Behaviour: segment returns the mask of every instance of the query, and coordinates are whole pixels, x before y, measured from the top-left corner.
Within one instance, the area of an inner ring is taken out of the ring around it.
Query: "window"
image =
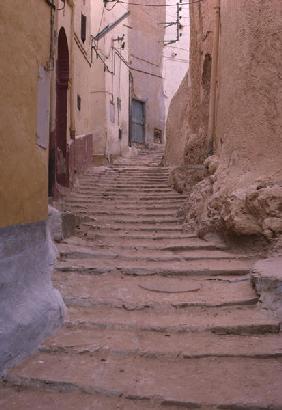
[[[87,21],[87,17],[85,15],[81,14],[81,39],[83,43],[85,42],[86,38],[86,31]]]
[[[80,112],[81,110],[81,96],[79,95],[77,95],[77,107]]]

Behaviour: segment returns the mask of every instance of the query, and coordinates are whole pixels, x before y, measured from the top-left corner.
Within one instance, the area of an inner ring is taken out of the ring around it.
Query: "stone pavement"
[[[8,372],[0,388],[0,410],[82,410],[219,409],[243,410],[282,409],[282,344],[279,321],[258,305],[258,298],[250,285],[249,271],[254,261],[247,255],[234,253],[222,243],[200,240],[191,232],[184,231],[176,213],[186,198],[172,191],[168,185],[168,169],[160,166],[161,150],[143,151],[133,158],[120,160],[110,167],[92,167],[80,179],[78,187],[65,201],[65,208],[81,215],[82,223],[76,234],[59,245],[60,257],[54,277],[55,284],[61,291],[70,312],[64,328],[51,338],[30,358]]]

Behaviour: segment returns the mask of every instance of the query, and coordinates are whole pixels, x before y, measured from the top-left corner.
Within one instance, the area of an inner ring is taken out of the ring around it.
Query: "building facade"
[[[48,207],[48,153],[50,106],[50,89],[52,58],[50,54],[51,36],[50,20],[53,12],[50,4],[46,1],[29,0],[23,8],[20,0],[14,2],[2,0],[0,12],[0,24],[1,38],[6,40],[0,42],[0,52],[1,56],[0,71],[1,92],[3,100],[0,116],[1,139],[0,144],[1,161],[0,210],[0,371],[26,355],[40,343],[42,339],[62,323],[64,307],[60,294],[52,287],[51,273],[55,258],[55,250],[47,229]]]
[[[128,125],[129,107],[129,79],[128,56],[128,14],[127,5],[117,4],[114,8],[111,3],[95,2],[96,7],[92,14],[93,28],[92,32],[93,58],[94,65],[93,69],[91,93],[93,114],[95,120],[94,143],[94,152],[95,156],[106,157],[109,161],[113,157],[128,154],[130,150],[129,145],[129,129]]]
[[[53,196],[63,187],[72,187],[76,174],[83,171],[92,161],[93,151],[93,141],[94,119],[91,113],[91,96],[89,86],[92,70],[91,25],[91,8],[92,2],[88,0],[68,0],[64,2],[57,0],[55,4],[57,9],[54,15],[53,60],[54,68],[52,78],[51,113],[51,125],[49,155],[49,195]]]
[[[151,6],[152,2],[145,0],[140,0],[139,5],[129,4],[129,47],[129,61],[132,68],[131,73],[132,74],[130,86],[130,117],[129,121],[130,131],[130,143],[151,145],[154,141],[163,142],[164,129],[165,125],[165,113],[163,71],[163,54],[165,27],[163,24],[166,20],[166,2],[163,0],[154,1],[155,8]]]
[[[190,30],[189,4],[180,5],[180,4],[171,7],[171,2],[170,5],[166,7],[165,44],[163,50],[163,69],[165,104],[166,116],[167,118],[168,111],[171,101],[178,89],[182,81],[188,70],[189,62]]]
[[[163,140],[165,113],[162,70],[162,54],[164,38],[164,26],[160,24],[162,20],[165,21],[165,1],[158,2],[164,7],[146,7],[146,0],[142,1],[138,6],[116,3],[113,8],[113,2],[98,3],[92,14],[93,28],[93,41],[94,49],[93,56],[95,60],[93,78],[92,100],[96,127],[94,133],[94,153],[109,158],[121,155],[130,155],[131,150],[134,145],[149,145],[154,142],[154,136],[157,141]]]

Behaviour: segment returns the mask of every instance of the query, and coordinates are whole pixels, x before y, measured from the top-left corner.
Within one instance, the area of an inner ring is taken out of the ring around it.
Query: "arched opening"
[[[61,185],[66,186],[68,185],[68,174],[67,151],[67,128],[68,94],[69,70],[69,53],[66,34],[64,28],[61,28],[59,33],[58,42],[57,74],[56,81],[56,148],[55,152],[56,172],[56,182]]]

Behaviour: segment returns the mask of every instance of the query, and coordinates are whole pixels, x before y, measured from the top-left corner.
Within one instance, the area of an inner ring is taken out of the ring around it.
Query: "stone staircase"
[[[222,409],[239,410],[282,409],[282,341],[279,322],[267,311],[260,308],[257,296],[250,285],[249,272],[254,260],[247,255],[235,253],[220,242],[205,241],[184,230],[177,214],[186,197],[172,191],[168,185],[169,169],[158,166],[163,155],[160,149],[140,151],[138,156],[128,159],[121,159],[110,167],[92,167],[80,178],[78,188],[65,199],[65,208],[80,215],[82,222],[76,234],[59,245],[60,256],[54,276],[55,283],[62,293],[68,308],[68,317],[64,328],[46,342],[36,354],[8,372],[0,389],[0,410],[79,410]]]

